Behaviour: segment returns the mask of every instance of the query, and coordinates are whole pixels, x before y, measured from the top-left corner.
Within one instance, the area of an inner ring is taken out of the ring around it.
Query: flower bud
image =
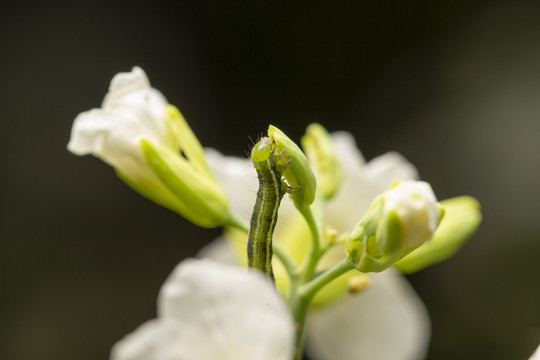
[[[343,179],[343,173],[342,168],[330,136],[324,127],[317,123],[313,123],[308,126],[306,130],[306,134],[301,139],[302,146],[310,162],[313,166],[316,175],[318,186],[318,190],[324,198],[328,199],[332,198],[338,189]]]
[[[271,125],[268,130],[268,135],[274,142],[275,146],[274,153],[282,156],[278,164],[286,166],[283,175],[291,188],[300,189],[290,194],[291,199],[296,203],[303,205],[309,205],[314,201],[316,188],[316,181],[315,176],[307,158],[297,145],[280,130]]]
[[[376,198],[367,213],[355,227],[347,239],[345,246],[349,259],[360,272],[379,272],[387,268],[418,247],[431,239],[437,227],[442,214],[432,190],[428,183],[418,181],[407,180],[395,182],[391,188]]]
[[[68,149],[76,155],[93,154],[112,166],[119,177],[131,187],[149,199],[178,213],[199,226],[215,226],[224,224],[228,218],[228,203],[225,193],[211,172],[204,157],[204,152],[199,142],[180,113],[174,106],[170,105],[159,91],[151,87],[148,79],[142,69],[136,67],[129,73],[121,73],[114,76],[101,108],[79,114],[74,122]]]

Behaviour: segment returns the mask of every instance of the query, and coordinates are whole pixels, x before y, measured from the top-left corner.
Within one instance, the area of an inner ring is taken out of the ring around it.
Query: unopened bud
[[[367,213],[355,227],[349,236],[345,245],[349,260],[360,272],[379,272],[387,268],[418,247],[431,239],[437,227],[443,210],[438,207],[435,196],[429,184],[418,181],[406,180],[395,183],[390,189],[380,195],[375,199]]]
[[[302,146],[308,158],[313,166],[317,178],[318,186],[318,190],[324,198],[328,199],[332,198],[338,189],[343,179],[343,173],[342,168],[330,136],[324,127],[316,123],[307,126],[306,133],[301,140]]]
[[[275,154],[283,156],[280,160],[279,164],[285,166],[283,175],[291,188],[299,190],[290,194],[291,199],[296,203],[303,205],[309,205],[314,201],[316,188],[316,181],[315,176],[307,158],[297,145],[280,130],[271,125],[268,130],[268,136],[274,141],[275,147]]]

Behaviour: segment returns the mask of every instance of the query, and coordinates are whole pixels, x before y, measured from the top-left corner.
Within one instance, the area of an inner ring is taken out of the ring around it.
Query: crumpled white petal
[[[331,360],[335,359],[344,360],[415,360],[424,358],[426,354],[430,331],[429,317],[424,306],[404,277],[395,270],[391,268],[380,273],[370,274],[371,284],[369,288],[360,294],[353,295],[332,306],[328,306],[313,310],[308,318],[307,331],[307,350],[311,360]]]
[[[386,153],[366,162],[357,147],[354,138],[350,133],[342,132],[331,134],[336,151],[344,169],[344,182],[336,195],[328,204],[327,211],[327,223],[339,231],[350,231],[368,210],[374,198],[386,190],[397,179],[418,179],[417,169],[402,156],[394,151]]]
[[[209,260],[191,260],[184,261],[178,265],[162,287],[158,300],[158,318],[144,324],[115,345],[111,355],[111,360],[213,360],[217,359],[230,360],[291,360],[294,349],[294,329],[292,320],[285,305],[269,281],[257,272],[250,272],[243,268],[223,265]]]
[[[151,88],[148,78],[141,68],[134,67],[131,73],[118,73],[112,81],[101,108],[88,111],[79,114],[74,121],[68,146],[69,151],[78,155],[92,154],[99,157],[104,161],[131,179],[156,181],[144,160],[139,144],[141,138],[145,138],[153,142],[158,143],[176,152],[178,147],[164,121],[167,102],[165,98],[158,90]]]
[[[229,202],[229,207],[232,213],[236,214],[244,218],[249,218],[253,209],[256,193],[258,189],[258,182],[256,172],[249,160],[231,156],[225,156],[215,149],[209,148],[205,148],[205,156],[209,166],[221,185],[225,190],[228,196]]]

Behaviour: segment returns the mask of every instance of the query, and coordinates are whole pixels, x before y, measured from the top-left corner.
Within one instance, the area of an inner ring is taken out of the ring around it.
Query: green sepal
[[[454,255],[476,231],[482,219],[479,202],[474,198],[467,196],[462,196],[438,202],[444,210],[445,214],[433,236],[432,240],[425,243],[393,265],[405,274],[413,273],[426,267],[442,261]]]
[[[188,210],[183,203],[177,200],[176,196],[165,187],[160,184],[156,178],[156,182],[135,180],[126,176],[119,171],[115,169],[115,171],[118,177],[134,190],[146,198],[160,205],[180,214],[187,212]]]
[[[316,184],[315,176],[307,158],[297,145],[280,130],[270,124],[268,131],[268,136],[274,141],[276,146],[275,153],[277,155],[283,154],[282,159],[279,165],[286,165],[286,169],[283,173],[290,187],[300,189],[300,190],[290,194],[290,197],[294,202],[304,206],[310,205],[315,200]]]
[[[179,147],[194,168],[198,171],[213,179],[215,178],[206,161],[204,150],[199,141],[183,116],[175,106],[168,104],[165,110],[165,122],[173,135]]]
[[[317,123],[312,123],[306,128],[306,133],[301,139],[302,147],[313,167],[317,178],[317,190],[324,198],[329,199],[334,196],[342,182],[343,178],[343,174],[342,167],[330,136],[324,127]]]
[[[365,216],[355,227],[345,242],[345,247],[349,260],[354,266],[358,270],[365,273],[382,271],[389,267],[395,262],[400,259],[404,252],[407,253],[412,249],[402,249],[403,230],[398,215],[393,211],[383,215],[384,201],[380,195],[373,203]]]
[[[166,148],[145,139],[140,139],[140,145],[146,162],[161,182],[175,197],[175,202],[183,205],[175,207],[175,211],[193,223],[203,227],[212,227],[224,224],[228,217],[228,202],[225,192],[217,182],[192,166],[191,162]]]

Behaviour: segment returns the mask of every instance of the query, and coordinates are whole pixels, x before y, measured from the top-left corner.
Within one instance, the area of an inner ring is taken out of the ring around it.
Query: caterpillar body
[[[271,138],[263,138],[256,144],[252,150],[251,155],[254,167],[257,173],[259,182],[259,187],[255,204],[250,223],[250,227],[248,235],[248,244],[247,248],[248,256],[248,266],[259,269],[265,273],[273,280],[273,275],[271,262],[273,253],[272,246],[272,239],[278,216],[278,212],[281,201],[286,191],[286,186],[282,180],[282,173],[284,170],[284,166],[277,163],[281,155],[274,154],[274,146]]]

